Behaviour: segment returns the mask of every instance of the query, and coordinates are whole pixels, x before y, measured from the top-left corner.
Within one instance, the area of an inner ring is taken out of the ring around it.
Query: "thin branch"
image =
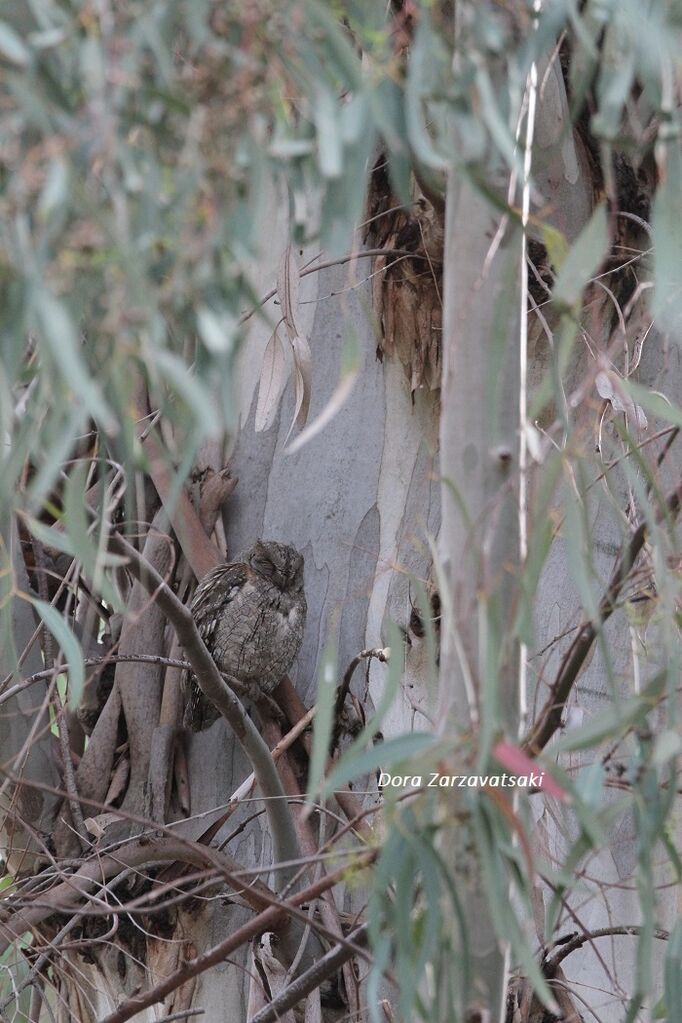
[[[406,250],[379,248],[365,250],[359,253],[352,253],[346,256],[330,260],[302,269],[299,274],[301,278],[321,270],[348,263],[354,260],[365,258],[374,258],[383,256],[390,257],[409,257],[419,259],[426,259],[424,255]],[[261,308],[277,294],[277,288],[275,287],[261,297],[256,305],[241,316],[238,322],[240,326],[246,322]]]
[[[155,1004],[190,979],[197,976],[221,962],[243,945],[264,932],[277,929],[285,918],[287,911],[323,894],[344,878],[347,867],[342,867],[299,892],[279,907],[272,906],[249,921],[207,952],[185,962],[179,969],[155,986],[122,1002],[114,1012],[102,1019],[99,1023],[123,1023],[148,1007]],[[357,867],[369,866],[376,857],[378,850],[369,850],[358,859]]]
[[[553,977],[561,962],[570,954],[592,940],[603,937],[612,936],[639,936],[643,930],[642,926],[634,925],[632,926],[617,926],[607,927],[575,935],[562,945],[554,955],[545,959],[543,966],[543,973],[548,977]],[[669,932],[663,929],[654,929],[653,936],[659,940],[669,940]]]
[[[545,747],[561,724],[564,709],[573,686],[578,677],[597,635],[616,607],[619,595],[644,545],[649,527],[645,520],[639,525],[622,551],[606,592],[601,600],[596,618],[583,624],[565,655],[547,700],[523,743],[524,750],[535,755]],[[665,514],[675,517],[679,511],[682,498],[682,483],[665,501]],[[664,518],[663,514],[658,514],[657,522]]]
[[[56,912],[67,913],[76,908],[82,901],[95,899],[93,892],[108,880],[111,885],[121,873],[133,868],[138,869],[147,868],[151,865],[182,860],[204,869],[216,869],[232,890],[241,896],[248,905],[258,913],[274,906],[279,910],[284,904],[275,893],[249,871],[244,872],[241,866],[228,854],[169,833],[170,829],[157,826],[156,830],[166,832],[161,840],[148,834],[107,855],[98,853],[81,866],[76,873],[67,875],[50,891],[38,894],[27,905],[13,913],[4,910],[0,917],[0,953],[25,932],[39,925],[42,921]],[[103,910],[95,910],[87,915],[112,915],[118,911],[108,904]],[[291,913],[305,918],[294,901]],[[124,906],[118,912],[127,912]]]
[[[376,659],[382,663],[386,663],[389,658],[389,652],[387,648],[369,648],[362,651],[353,658],[345,672],[342,683],[337,693],[334,711],[334,718],[337,722],[341,716],[352,678],[355,671],[359,664],[365,659]]]
[[[192,1009],[188,1009],[176,1012],[170,1015],[163,1017],[156,1022],[158,1023],[170,1023],[173,1021],[180,1020],[196,1016],[203,1015],[206,1011],[202,1008],[196,1008]]]
[[[202,843],[208,844],[232,815],[236,812],[243,800],[249,797],[256,784],[256,778],[254,772],[245,779],[229,798],[227,807],[217,820],[213,822],[197,840]],[[306,730],[314,718],[317,707],[313,707],[283,736],[271,750],[272,759],[276,762]]]
[[[147,663],[178,668],[184,670],[192,670],[191,664],[187,661],[160,655],[144,654],[108,654],[99,656],[86,658],[82,661],[85,667],[97,667],[124,661]],[[22,690],[39,681],[51,678],[55,674],[54,669],[43,669],[7,690],[0,695],[0,705]],[[68,672],[71,667],[68,663],[62,663],[59,668],[58,674]]]

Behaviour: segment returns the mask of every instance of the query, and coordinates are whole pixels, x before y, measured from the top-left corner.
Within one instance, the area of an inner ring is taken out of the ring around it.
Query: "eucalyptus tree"
[[[2,113],[0,219],[2,486],[0,701],[2,881],[0,1015],[19,1020],[221,1019],[316,1019],[485,1020],[597,1019],[680,1018],[680,926],[666,890],[681,880],[675,829],[679,653],[679,287],[682,162],[679,137],[680,13],[676,4],[609,0],[516,2],[250,3],[32,0],[1,13],[0,46]],[[280,711],[245,708],[211,659],[187,609],[197,580],[262,537],[292,544],[305,555],[308,620],[299,662],[275,692]],[[181,728],[187,671],[221,712],[213,728],[193,736]]]

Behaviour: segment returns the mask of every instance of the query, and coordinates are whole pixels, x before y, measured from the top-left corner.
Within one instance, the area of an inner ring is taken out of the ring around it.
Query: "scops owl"
[[[272,541],[257,541],[240,560],[216,567],[204,576],[195,593],[190,609],[198,629],[219,670],[230,677],[230,683],[238,694],[257,702],[270,694],[292,666],[302,642],[307,610],[303,586],[304,557],[292,547]],[[186,681],[185,726],[194,731],[201,731],[209,727],[221,714],[204,695],[191,674]]]

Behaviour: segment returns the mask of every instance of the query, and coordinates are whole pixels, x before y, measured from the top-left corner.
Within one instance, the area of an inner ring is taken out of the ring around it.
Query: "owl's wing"
[[[213,568],[201,581],[195,592],[190,609],[203,640],[210,643],[214,630],[226,607],[242,589],[250,571],[245,563],[230,563]]]

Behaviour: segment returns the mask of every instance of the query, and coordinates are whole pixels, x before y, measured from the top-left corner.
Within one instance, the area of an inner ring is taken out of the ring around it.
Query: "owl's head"
[[[282,591],[299,592],[303,589],[304,558],[294,547],[273,541],[265,541],[261,540],[256,542],[245,558],[253,570],[272,582]]]

